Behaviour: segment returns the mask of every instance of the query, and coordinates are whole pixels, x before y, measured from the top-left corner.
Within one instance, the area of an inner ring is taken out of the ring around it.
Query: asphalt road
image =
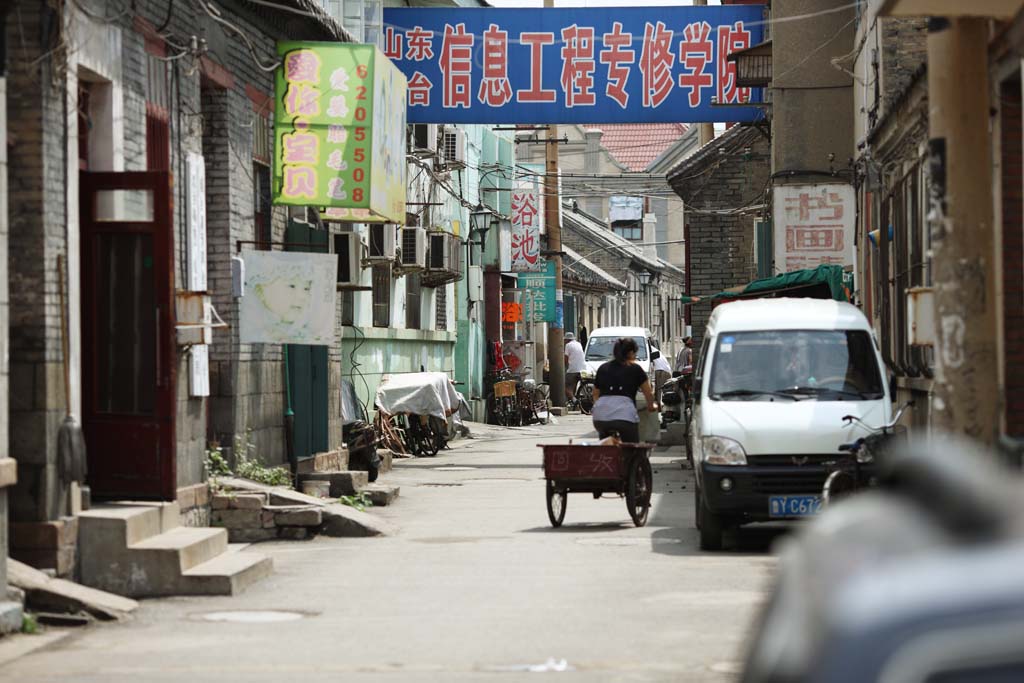
[[[54,646],[6,664],[0,672],[3,681],[250,681],[512,681],[547,673],[568,681],[734,681],[746,636],[775,564],[768,549],[778,530],[747,530],[738,537],[738,550],[714,554],[699,552],[693,524],[692,474],[682,468],[682,449],[655,451],[655,497],[648,527],[634,528],[621,498],[570,495],[563,528],[549,528],[538,444],[577,438],[591,430],[587,418],[570,416],[553,425],[509,429],[489,428],[434,458],[401,460],[386,479],[403,487],[396,505],[373,511],[401,527],[396,537],[370,539],[330,539],[260,544],[253,549],[273,555],[276,573],[235,598],[183,598],[148,600],[129,622],[90,626]],[[243,610],[271,611],[271,617],[291,616],[295,620],[260,623],[209,621],[211,613]]]

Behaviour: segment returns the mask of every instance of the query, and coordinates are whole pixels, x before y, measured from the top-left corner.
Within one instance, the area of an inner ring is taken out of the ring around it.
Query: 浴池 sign
[[[275,105],[274,204],[317,206],[325,219],[343,220],[404,222],[405,214],[406,168],[405,110],[406,78],[375,46],[344,43],[306,42],[284,42],[277,44],[281,64],[276,73]]]
[[[760,100],[761,91],[740,86],[731,53],[757,45],[764,39],[764,5],[642,7],[625,2],[618,8],[385,8],[384,52],[408,76],[408,116],[411,123],[592,123],[752,121],[764,116],[759,107],[742,105]]]

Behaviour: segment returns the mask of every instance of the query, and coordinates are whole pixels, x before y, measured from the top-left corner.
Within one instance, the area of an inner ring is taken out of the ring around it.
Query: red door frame
[[[176,496],[176,346],[174,302],[174,260],[172,178],[168,171],[141,172],[80,172],[80,211],[82,343],[82,412],[92,494],[97,497],[128,497],[136,499],[174,500]],[[154,380],[156,387],[153,413],[148,415],[105,413],[99,412],[98,373],[99,347],[97,273],[100,234],[147,234],[151,237],[153,293],[156,308]],[[153,221],[95,221],[97,193],[105,190],[151,190],[153,202]]]

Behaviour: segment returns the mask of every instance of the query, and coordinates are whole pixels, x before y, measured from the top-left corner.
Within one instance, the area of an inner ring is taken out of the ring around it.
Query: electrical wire
[[[207,4],[207,0],[195,0],[213,20],[229,29],[241,38],[246,45],[257,67],[265,72],[274,72],[281,64],[280,59],[272,64],[264,64],[258,55],[252,42],[244,31],[220,16],[220,10]]]

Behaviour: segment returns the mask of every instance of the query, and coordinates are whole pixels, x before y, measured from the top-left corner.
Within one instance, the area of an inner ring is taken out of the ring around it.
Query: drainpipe
[[[285,427],[286,451],[288,461],[297,485],[298,465],[297,458],[294,447],[294,413],[292,407],[289,364],[288,344],[283,344],[283,354],[284,380],[286,392],[286,402],[284,415]]]

